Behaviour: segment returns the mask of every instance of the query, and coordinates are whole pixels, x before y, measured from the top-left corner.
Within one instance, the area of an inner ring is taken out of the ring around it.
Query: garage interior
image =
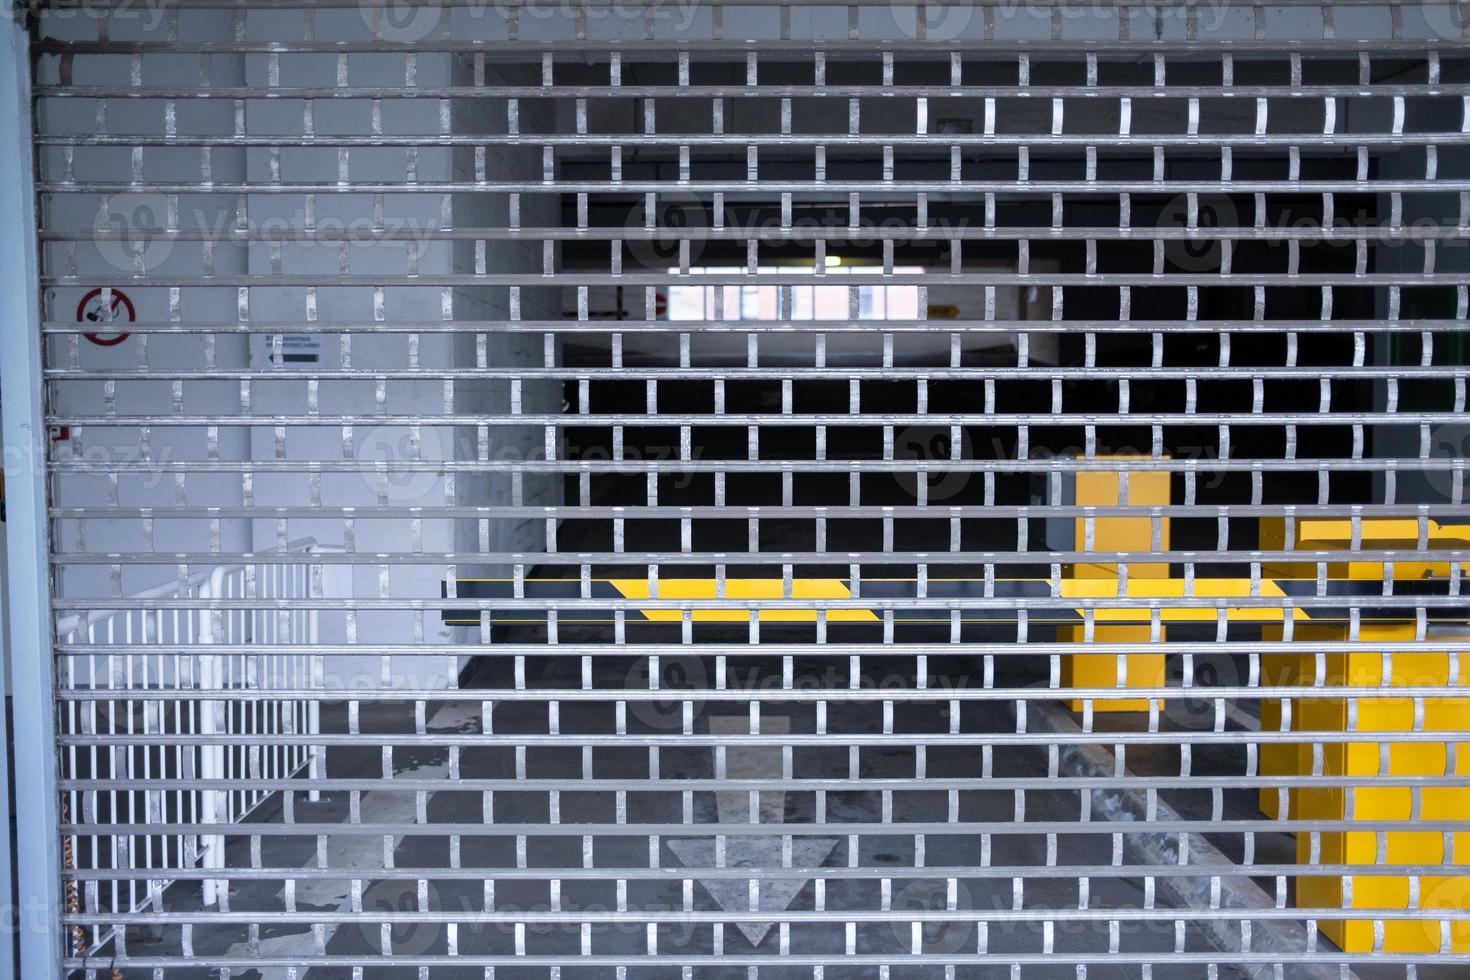
[[[42,2],[30,20],[44,453],[41,493],[56,764],[39,833],[55,840],[55,934],[33,943],[54,977],[299,980],[863,978],[1449,980],[1470,970],[1470,708],[1460,663],[1470,632],[1460,581],[1470,534],[1464,491],[1470,212],[1470,57],[1457,4],[1075,3],[386,3],[185,1],[148,9]]]

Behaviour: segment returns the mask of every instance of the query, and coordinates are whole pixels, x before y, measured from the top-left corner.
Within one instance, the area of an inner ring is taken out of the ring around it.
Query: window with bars
[[[780,320],[778,286],[760,286],[758,280],[736,286],[670,285],[667,294],[668,319],[700,321],[709,319]],[[789,287],[789,320],[844,320],[849,318],[850,290],[842,285],[802,285]],[[857,287],[858,319],[918,319],[919,287],[902,285],[863,285]],[[859,266],[842,265],[840,255],[824,259],[824,272],[835,277],[863,269]],[[730,267],[701,267],[689,269],[690,274],[738,275],[742,270]],[[921,266],[894,268],[894,275],[911,275],[924,272]],[[780,267],[757,268],[756,276],[778,272]],[[679,274],[679,269],[669,269],[670,274]]]

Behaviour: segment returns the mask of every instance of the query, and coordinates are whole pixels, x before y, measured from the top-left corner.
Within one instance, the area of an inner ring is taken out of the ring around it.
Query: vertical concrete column
[[[558,321],[563,313],[562,287],[537,282],[538,277],[557,271],[559,249],[536,234],[536,229],[555,228],[563,223],[560,194],[486,191],[454,194],[451,208],[457,229],[485,229],[487,236],[454,241],[451,268],[468,279],[454,294],[454,319],[485,323],[485,330],[456,333],[453,361],[461,369],[526,369],[529,377],[512,379],[470,378],[455,382],[455,413],[557,415],[562,411],[563,385],[559,380],[533,377],[531,373],[559,365],[560,348],[553,336],[533,328],[516,329],[517,322]],[[553,175],[535,135],[556,133],[559,122],[547,99],[513,99],[496,93],[504,86],[541,84],[539,65],[499,63],[484,53],[454,57],[451,67],[453,85],[484,89],[485,97],[452,100],[451,117],[455,134],[497,138],[478,146],[455,147],[451,171],[456,182],[538,181]],[[538,507],[561,503],[563,478],[560,474],[515,472],[521,463],[560,456],[560,437],[541,425],[492,426],[482,434],[474,425],[456,430],[454,457],[478,465],[456,479],[455,500],[462,505]],[[457,520],[455,539],[459,552],[544,552],[553,541],[545,521],[529,516],[519,520]],[[487,562],[457,569],[458,578],[513,576],[514,570],[509,564]],[[524,286],[479,286],[467,278],[475,274],[523,274]]]
[[[12,855],[7,844],[0,845],[0,899],[12,902],[18,916],[13,933],[8,923],[0,942],[0,976],[16,975],[37,980],[59,980],[62,939],[61,839],[55,830],[59,823],[52,644],[51,579],[49,571],[41,335],[39,317],[34,170],[31,135],[30,35],[22,20],[0,18],[0,253],[9,257],[0,269],[0,388],[4,388],[3,436],[7,518],[6,548],[10,657],[0,689],[0,725],[6,710],[13,710],[10,739],[0,749],[0,767],[8,770],[10,745],[24,746],[14,769],[14,792],[0,785],[0,816],[15,820],[14,895],[9,894]]]

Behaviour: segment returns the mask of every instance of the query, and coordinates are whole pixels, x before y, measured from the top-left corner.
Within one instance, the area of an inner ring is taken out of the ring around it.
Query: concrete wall
[[[514,475],[500,470],[462,475],[457,482],[460,501],[475,504],[545,506],[562,502],[561,477],[554,475]],[[459,551],[540,551],[545,545],[544,519],[491,520],[483,536],[479,520],[456,521],[455,542]],[[546,361],[543,334],[488,332],[483,335],[485,367],[543,367]],[[541,241],[489,240],[484,247],[483,269],[491,274],[524,273],[529,284],[546,270]],[[532,66],[487,64],[484,56],[457,56],[452,68],[455,85],[539,84],[540,72]],[[503,135],[509,131],[507,99],[456,100],[451,113],[455,132],[482,135]],[[455,412],[463,414],[505,414],[511,412],[511,382],[479,378],[455,384]],[[502,287],[472,287],[455,290],[454,315],[461,320],[504,321],[511,319],[512,289]],[[460,227],[506,228],[511,226],[509,194],[458,194],[452,202],[456,223]],[[544,174],[539,148],[490,146],[485,149],[485,173],[494,180],[537,180]],[[508,461],[543,458],[546,447],[543,428],[529,426],[492,428],[488,457]],[[546,286],[515,290],[521,320],[553,320],[562,317],[558,291]],[[521,411],[528,414],[558,414],[562,407],[562,384],[551,380],[529,380],[521,385]],[[519,202],[519,221],[526,228],[559,226],[561,219],[559,201],[553,194],[523,195]],[[522,132],[546,132],[555,122],[544,103],[523,100],[519,107]],[[474,461],[480,454],[477,427],[467,426],[455,430],[454,458]],[[454,362],[461,367],[475,367],[480,357],[478,335],[466,333],[455,337]],[[473,274],[479,262],[476,241],[455,241],[453,259],[454,271]],[[454,150],[453,173],[456,180],[475,180],[477,164],[473,147]],[[513,569],[503,564],[457,568],[458,577],[506,577]]]

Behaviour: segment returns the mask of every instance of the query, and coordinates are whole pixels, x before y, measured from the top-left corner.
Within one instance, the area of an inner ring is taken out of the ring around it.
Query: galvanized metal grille
[[[1460,4],[1060,4],[253,4],[192,0],[161,6],[46,4],[38,16],[36,95],[61,774],[68,969],[145,977],[776,976],[1454,977],[1470,965],[1464,600],[1470,97]]]

